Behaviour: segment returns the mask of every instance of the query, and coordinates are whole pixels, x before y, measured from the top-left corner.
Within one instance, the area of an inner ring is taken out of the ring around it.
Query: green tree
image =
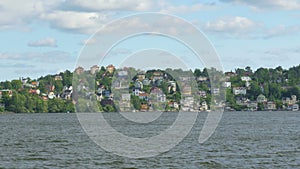
[[[131,103],[136,110],[140,110],[141,108],[141,102],[138,96],[131,95]]]
[[[11,84],[12,89],[18,90],[22,88],[22,82],[19,80],[13,80],[12,79]]]

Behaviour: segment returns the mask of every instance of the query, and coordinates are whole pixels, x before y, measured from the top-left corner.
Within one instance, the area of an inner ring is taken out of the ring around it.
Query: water
[[[155,157],[140,159],[133,159],[122,157],[106,152],[100,148],[87,137],[80,126],[75,114],[14,114],[0,115],[0,168],[115,168],[159,168],[163,169],[170,168],[300,168],[300,112],[225,112],[223,117],[215,133],[208,141],[203,144],[198,143],[199,133],[205,119],[207,113],[200,113],[193,129],[185,139],[180,144],[170,151]],[[154,123],[146,130],[145,126],[138,125],[132,126],[130,130],[126,130],[125,134],[137,137],[147,134],[154,135],[159,133],[158,131],[166,128],[173,122],[176,117],[176,113],[164,114],[164,120],[158,120]],[[123,127],[125,122],[112,120],[111,125],[117,129]],[[106,119],[114,119],[115,114],[106,114]]]

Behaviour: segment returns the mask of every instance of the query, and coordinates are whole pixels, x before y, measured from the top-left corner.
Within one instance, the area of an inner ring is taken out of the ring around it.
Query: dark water
[[[191,132],[180,144],[170,151],[155,157],[140,159],[133,159],[122,157],[106,152],[100,148],[88,138],[81,128],[75,114],[14,114],[0,115],[0,168],[114,168],[160,168],[164,169],[169,168],[300,168],[300,112],[225,112],[223,117],[215,133],[208,141],[203,144],[198,143],[199,132],[207,115],[204,112],[198,115],[197,122]],[[157,130],[163,129],[173,121],[176,114],[169,113],[164,120],[156,121],[157,128],[152,126],[146,131],[150,133],[157,133]],[[142,126],[136,125],[137,129],[128,131],[133,135],[145,134],[145,131],[138,130]],[[117,128],[123,123],[115,122],[111,125]],[[110,114],[105,118],[113,118],[114,114]]]

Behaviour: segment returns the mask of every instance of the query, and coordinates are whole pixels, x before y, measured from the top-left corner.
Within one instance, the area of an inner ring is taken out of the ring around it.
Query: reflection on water
[[[155,157],[140,159],[131,159],[114,155],[106,152],[93,143],[83,131],[80,126],[75,114],[9,114],[0,116],[0,168],[164,168],[273,168],[296,168],[300,166],[300,112],[226,112],[224,115],[215,133],[209,140],[202,144],[198,143],[199,133],[206,117],[206,113],[200,113],[193,129],[185,139],[178,145],[168,152]],[[173,122],[176,117],[177,113],[164,113],[162,120],[158,119],[154,122],[146,127],[141,124],[135,125],[131,124],[128,130],[123,130],[125,134],[137,137],[144,137],[145,133],[151,135],[159,134],[159,130],[166,129]],[[106,119],[110,119],[112,126],[117,129],[124,126],[125,121],[120,121],[114,120],[114,114],[105,114]]]

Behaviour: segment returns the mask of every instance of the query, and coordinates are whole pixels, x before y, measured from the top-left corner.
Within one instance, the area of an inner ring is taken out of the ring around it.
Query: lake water
[[[198,142],[199,133],[205,120],[207,113],[199,113],[196,123],[187,137],[178,145],[169,151],[154,157],[138,159],[132,159],[115,155],[104,151],[93,142],[89,138],[84,132],[79,123],[75,114],[12,114],[0,115],[0,168],[110,168],[159,168],[163,169],[170,168],[281,168],[300,168],[300,112],[225,112],[216,131],[210,139],[201,145]],[[146,133],[154,135],[165,129],[173,122],[176,117],[176,113],[164,113],[162,120],[158,120],[154,123],[146,130],[144,126],[131,124],[130,130],[126,130],[125,134],[138,137]],[[123,127],[125,122],[116,120],[112,120],[111,125],[117,129]],[[105,114],[106,119],[114,119],[115,114]]]

